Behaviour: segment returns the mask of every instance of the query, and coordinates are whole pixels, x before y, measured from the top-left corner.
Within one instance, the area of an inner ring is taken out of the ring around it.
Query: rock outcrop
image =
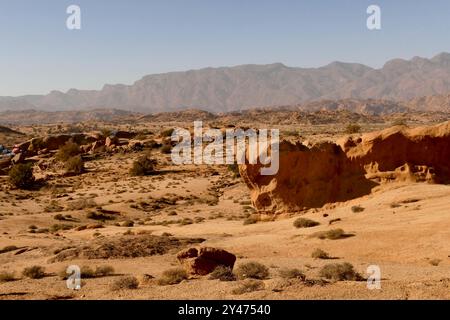
[[[297,211],[309,208],[317,208],[329,203],[345,201],[369,194],[374,186],[391,181],[403,181],[441,183],[450,183],[450,121],[436,126],[410,129],[403,126],[398,126],[378,132],[368,133],[357,139],[349,137],[337,143],[322,143],[309,148],[299,143],[295,144],[284,141],[280,143],[280,162],[278,174],[271,176],[260,176],[260,164],[252,165],[248,164],[239,166],[240,173],[250,190],[253,203],[258,210],[272,212]]]
[[[228,267],[232,269],[236,260],[236,256],[226,250],[208,247],[204,247],[199,249],[193,248],[186,249],[182,251],[177,254],[177,258],[178,260],[189,274],[198,275],[205,275],[211,273],[214,269],[220,265]]]

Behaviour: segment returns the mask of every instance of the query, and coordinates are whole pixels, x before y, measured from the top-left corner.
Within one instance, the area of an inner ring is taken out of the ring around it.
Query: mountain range
[[[107,108],[113,108],[135,112],[150,113],[179,110],[189,108],[196,108],[216,113],[247,109],[257,107],[301,104],[314,106],[314,101],[323,100],[352,99],[378,99],[398,101],[410,100],[420,110],[422,96],[446,95],[450,93],[450,53],[441,53],[430,59],[415,57],[410,60],[396,59],[390,60],[379,70],[361,64],[353,63],[334,62],[320,68],[300,68],[288,67],[280,63],[265,65],[244,65],[233,67],[208,68],[183,72],[175,72],[145,76],[131,85],[106,85],[100,90],[81,90],[71,89],[66,92],[53,91],[46,95],[31,95],[16,97],[0,97],[0,111],[12,110],[16,111],[23,110],[60,111]],[[449,109],[449,96],[445,99],[440,98],[432,104],[436,110]]]

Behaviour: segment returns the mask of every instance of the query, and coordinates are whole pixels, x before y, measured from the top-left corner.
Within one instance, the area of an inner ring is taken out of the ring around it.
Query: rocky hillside
[[[395,59],[387,62],[381,69],[374,69],[360,64],[335,62],[321,68],[292,68],[279,63],[267,65],[245,65],[233,67],[211,68],[146,76],[131,85],[105,85],[102,90],[80,90],[72,89],[65,93],[54,91],[46,95],[39,95],[16,97],[0,97],[0,110],[21,110],[32,109],[52,111],[75,110],[90,108],[116,108],[125,110],[152,113],[190,108],[197,108],[212,112],[225,112],[261,106],[284,105],[293,105],[306,102],[327,99],[331,100],[352,98],[365,99],[407,100],[423,96],[446,94],[450,93],[450,53],[442,53],[430,59],[416,57],[410,60]]]

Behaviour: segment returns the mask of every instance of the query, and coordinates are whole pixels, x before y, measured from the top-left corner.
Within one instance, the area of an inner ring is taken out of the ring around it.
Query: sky
[[[27,94],[45,94],[53,90],[66,91],[71,88],[99,90],[106,84],[131,84],[145,75],[175,71],[246,64],[266,64],[278,62],[294,67],[320,67],[333,61],[356,62],[379,68],[388,60],[394,58],[410,59],[415,56],[430,58],[441,52],[450,52],[450,1],[446,0],[273,0],[44,0],[0,0],[0,96],[15,96]],[[368,30],[366,24],[367,16],[366,9],[371,3],[381,7],[381,30]],[[67,7],[74,4],[81,8],[81,30],[70,30],[66,28]]]

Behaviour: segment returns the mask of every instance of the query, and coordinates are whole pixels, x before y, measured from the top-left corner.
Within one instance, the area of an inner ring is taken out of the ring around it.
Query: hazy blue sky
[[[99,89],[106,83],[121,83],[130,84],[147,74],[202,68],[253,63],[258,64],[281,62],[289,66],[315,67],[327,64],[335,60],[361,63],[380,68],[389,58],[409,58],[416,56],[431,57],[443,51],[450,51],[450,0],[393,0],[389,1],[373,0],[271,0],[86,0],[0,0],[0,95],[13,95],[45,93],[54,89],[65,91],[70,88],[87,89]],[[366,9],[369,4],[378,4],[382,10],[382,31],[369,31],[366,27]],[[82,10],[82,31],[70,31],[66,29],[66,8],[71,4],[78,4]]]

